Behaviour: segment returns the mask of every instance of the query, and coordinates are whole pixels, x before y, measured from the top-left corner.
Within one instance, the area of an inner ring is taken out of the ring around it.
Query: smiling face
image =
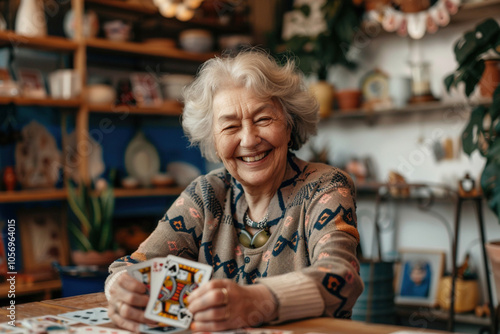
[[[283,112],[280,104],[272,100],[263,101],[259,99],[248,89],[241,87],[223,89],[215,95],[213,103],[213,128],[215,147],[218,155],[229,172],[245,187],[258,187],[262,191],[268,190],[275,191],[281,182],[286,170],[288,145],[291,131],[287,126]]]

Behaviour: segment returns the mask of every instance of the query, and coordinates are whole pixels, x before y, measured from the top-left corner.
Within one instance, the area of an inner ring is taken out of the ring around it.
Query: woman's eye
[[[271,118],[269,117],[265,117],[258,119],[257,122],[260,123],[265,123],[271,121]]]
[[[230,125],[223,128],[224,131],[229,130],[233,130],[237,128],[237,126],[235,125]]]

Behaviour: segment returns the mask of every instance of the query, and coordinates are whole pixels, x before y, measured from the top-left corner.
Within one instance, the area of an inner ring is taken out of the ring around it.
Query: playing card
[[[293,334],[293,331],[284,330],[276,329],[255,328],[254,328],[248,328],[247,330],[246,328],[245,334]]]
[[[78,322],[86,324],[97,325],[108,323],[112,322],[111,321],[107,313],[107,309],[103,307],[94,308],[59,314],[59,316],[77,321]]]
[[[82,327],[78,327],[74,328],[75,332],[71,334],[131,334],[131,332],[130,331],[112,328],[103,327],[95,326],[86,326]]]
[[[164,258],[155,258],[150,260],[138,263],[127,267],[127,271],[129,274],[140,282],[146,285],[148,293],[149,294],[154,285],[160,284],[161,279],[160,277],[164,267],[166,259]]]
[[[10,325],[7,323],[1,323],[0,326],[0,334],[25,334],[29,333],[29,329],[23,326],[24,325],[18,326],[18,324],[21,324],[20,321],[16,321],[15,326]]]
[[[78,323],[78,321],[73,320],[60,317],[53,315],[46,315],[42,316],[26,319],[27,321],[48,322],[63,326],[69,326]]]
[[[146,318],[177,327],[183,328],[187,328],[191,322],[192,318],[192,314],[187,310],[187,298],[192,291],[209,280],[212,271],[212,267],[208,265],[181,258],[170,254],[166,259],[165,265],[160,277],[160,285],[153,284],[151,291],[151,297],[146,308],[145,313]]]
[[[12,326],[6,323],[0,325],[0,333],[5,334],[30,333],[35,334],[40,333],[46,333],[50,331],[68,331],[70,325],[76,324],[78,322],[68,319],[67,319],[52,315],[46,315],[21,320],[19,321],[15,321],[14,326]]]
[[[162,334],[166,333],[171,334],[175,333],[178,334],[186,333],[190,333],[190,332],[184,329],[166,325],[164,326],[154,326],[156,327],[149,326],[145,324],[141,324],[140,327],[139,331],[142,333],[155,334]]]

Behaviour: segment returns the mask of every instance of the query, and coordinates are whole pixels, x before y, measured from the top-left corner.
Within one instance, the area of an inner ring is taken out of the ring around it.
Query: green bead
[[[246,230],[242,229],[239,235],[239,240],[241,244],[245,247],[250,248],[252,243],[252,238],[250,234]]]
[[[270,236],[270,235],[267,230],[262,230],[258,232],[257,232],[252,239],[252,245],[256,248],[262,247],[268,240]]]

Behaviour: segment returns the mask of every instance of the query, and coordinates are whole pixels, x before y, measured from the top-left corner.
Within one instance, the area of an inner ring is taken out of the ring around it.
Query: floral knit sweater
[[[279,315],[277,322],[308,317],[327,316],[349,318],[354,304],[364,287],[359,274],[359,264],[355,255],[359,238],[356,221],[353,180],[336,168],[322,164],[305,162],[290,154],[284,179],[270,204],[268,213],[271,236],[265,245],[255,249],[245,248],[239,241],[238,236],[240,229],[244,228],[244,215],[248,207],[242,186],[223,167],[193,181],[170,208],[155,230],[132,255],[117,260],[110,267],[111,274],[107,281],[107,290],[113,281],[113,277],[130,264],[156,257],[162,257],[172,254],[211,265],[213,269],[213,278],[229,278],[241,284],[263,283],[273,292],[279,303]]]

